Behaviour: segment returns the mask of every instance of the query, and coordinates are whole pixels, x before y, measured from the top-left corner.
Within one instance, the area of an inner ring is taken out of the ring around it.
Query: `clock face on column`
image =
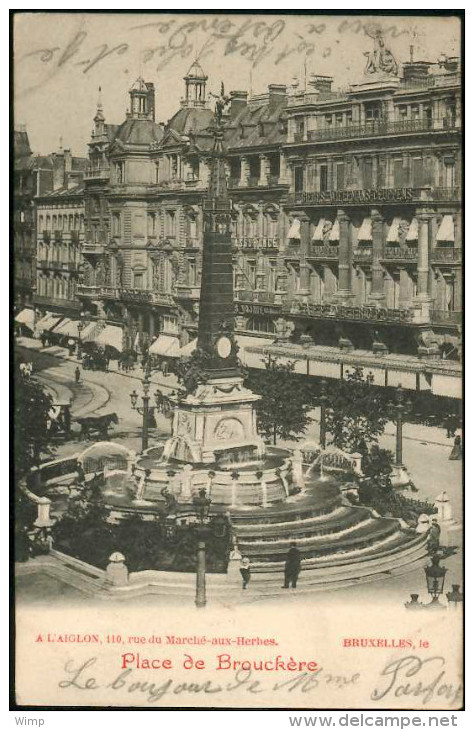
[[[232,346],[229,338],[225,336],[222,336],[217,340],[216,347],[219,356],[223,359],[228,358],[231,353]]]

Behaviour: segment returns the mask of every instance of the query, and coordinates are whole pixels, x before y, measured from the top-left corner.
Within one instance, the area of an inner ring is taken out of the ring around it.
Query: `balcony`
[[[80,239],[80,235],[78,231],[71,231],[70,236],[72,245],[79,245]]]
[[[326,129],[310,130],[306,133],[307,142],[316,142],[330,140],[373,137],[392,135],[410,134],[423,132],[460,129],[452,118],[442,118],[437,120],[423,119],[400,120],[392,122],[378,121],[357,125],[355,124],[331,127]],[[294,133],[294,143],[305,142],[303,133]]]
[[[82,246],[82,253],[86,255],[100,255],[104,253],[104,245],[90,242],[85,242]]]
[[[240,289],[242,290],[234,290],[234,299],[238,301],[251,302],[266,303],[271,304],[276,303],[276,298],[275,292],[264,291],[246,290]]]
[[[368,262],[372,261],[373,255],[373,251],[372,247],[368,247],[364,248],[353,249],[353,260],[357,262],[362,262],[366,261]]]
[[[439,263],[458,263],[462,262],[463,257],[463,253],[462,249],[446,248],[437,247],[432,251],[431,258],[432,262]]]
[[[84,181],[91,180],[108,180],[110,176],[110,166],[102,166],[98,168],[88,168],[84,175]]]
[[[339,256],[339,246],[335,245],[325,245],[321,246],[315,245],[311,245],[310,251],[308,255],[313,258],[325,259],[338,260]]]
[[[431,312],[431,322],[438,324],[462,324],[463,317],[463,313],[459,311],[433,310]]]
[[[76,293],[78,296],[91,297],[95,299],[99,298],[100,294],[101,287],[93,285],[78,284],[76,288]]]
[[[386,246],[382,259],[388,261],[416,261],[418,256],[418,251],[417,247],[399,246]]]
[[[369,306],[347,306],[336,304],[316,304],[305,302],[297,302],[293,301],[283,304],[283,310],[293,314],[304,315],[318,319],[344,320],[349,321],[401,323],[410,323],[413,319],[413,312],[409,309],[392,309]]]
[[[58,230],[55,230],[54,233],[54,238],[56,242],[62,242],[62,231]]]
[[[460,187],[456,186],[457,187],[443,188],[432,188],[431,195],[432,199],[436,201],[452,201],[456,202],[461,200],[461,191]]]
[[[233,238],[232,243],[235,248],[239,250],[266,250],[279,251],[279,241],[278,237],[241,237],[239,238]]]
[[[50,244],[51,240],[51,233],[48,231],[43,231],[43,242],[46,244]]]
[[[107,293],[107,296],[112,296],[115,298],[118,296],[121,300],[136,302],[152,302],[153,292],[150,290],[146,290],[133,288],[129,288],[118,290],[114,288],[110,290],[114,293],[112,294]],[[102,292],[104,289],[102,287]],[[103,296],[106,296],[104,293]]]
[[[177,285],[175,295],[176,299],[184,299],[189,300],[198,301],[200,297],[200,286],[196,285]]]

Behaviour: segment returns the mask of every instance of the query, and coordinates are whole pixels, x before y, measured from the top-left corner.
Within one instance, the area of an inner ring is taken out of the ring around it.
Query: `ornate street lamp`
[[[446,608],[439,601],[439,597],[443,592],[444,582],[447,569],[439,565],[440,559],[439,555],[433,555],[431,558],[431,565],[425,567],[425,572],[428,592],[432,597],[431,603],[426,606],[430,608]]]
[[[319,398],[320,408],[320,446],[323,451],[326,447],[326,414],[327,406],[329,399],[327,395],[327,382],[324,378],[321,382],[321,390]]]
[[[150,382],[150,370],[147,366],[143,381],[142,406],[137,405],[139,394],[134,390],[130,393],[131,405],[133,410],[135,410],[143,416],[142,427],[142,452],[148,448],[148,436],[149,420],[156,410],[162,410],[164,398],[161,392],[158,388],[153,395],[155,401],[155,405],[150,405],[150,398],[149,394]]]
[[[457,584],[452,584],[452,591],[445,593],[448,601],[448,607],[452,607],[457,610],[459,604],[463,603],[464,597],[463,593],[459,590],[461,585]]]
[[[396,456],[394,466],[394,470],[397,475],[398,487],[410,481],[403,463],[403,419],[411,409],[412,403],[408,400],[404,403],[404,392],[401,384],[399,384],[395,394],[395,403],[389,401],[388,406],[389,412],[396,424]]]
[[[85,313],[81,311],[80,315],[80,319],[77,326],[78,336],[78,356],[80,356],[82,347],[82,333],[86,325],[85,320]]]
[[[206,488],[200,488],[198,495],[193,496],[193,504],[196,510],[199,521],[197,529],[198,542],[197,553],[196,586],[196,591],[195,604],[197,608],[205,607],[206,603],[206,541],[210,534],[208,523],[211,500],[207,495]]]

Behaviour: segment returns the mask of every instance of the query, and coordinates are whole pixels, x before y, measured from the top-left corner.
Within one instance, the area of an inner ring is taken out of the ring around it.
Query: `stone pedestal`
[[[125,563],[125,557],[120,553],[116,552],[111,555],[106,570],[107,581],[116,587],[128,585],[129,575],[128,569]]]
[[[242,578],[240,572],[240,562],[242,558],[242,555],[238,549],[235,546],[230,555],[227,570],[227,578],[228,582],[233,584],[241,582]]]
[[[401,489],[405,488],[411,485],[412,481],[410,476],[405,466],[403,465],[394,465],[392,470],[391,477],[391,482],[393,487]]]

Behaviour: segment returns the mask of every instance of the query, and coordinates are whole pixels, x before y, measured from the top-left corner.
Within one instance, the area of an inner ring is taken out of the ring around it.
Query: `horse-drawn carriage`
[[[115,412],[98,416],[92,416],[75,419],[81,428],[79,436],[79,440],[88,439],[95,436],[102,440],[108,440],[108,430],[112,424],[118,424],[119,420],[117,415]]]

